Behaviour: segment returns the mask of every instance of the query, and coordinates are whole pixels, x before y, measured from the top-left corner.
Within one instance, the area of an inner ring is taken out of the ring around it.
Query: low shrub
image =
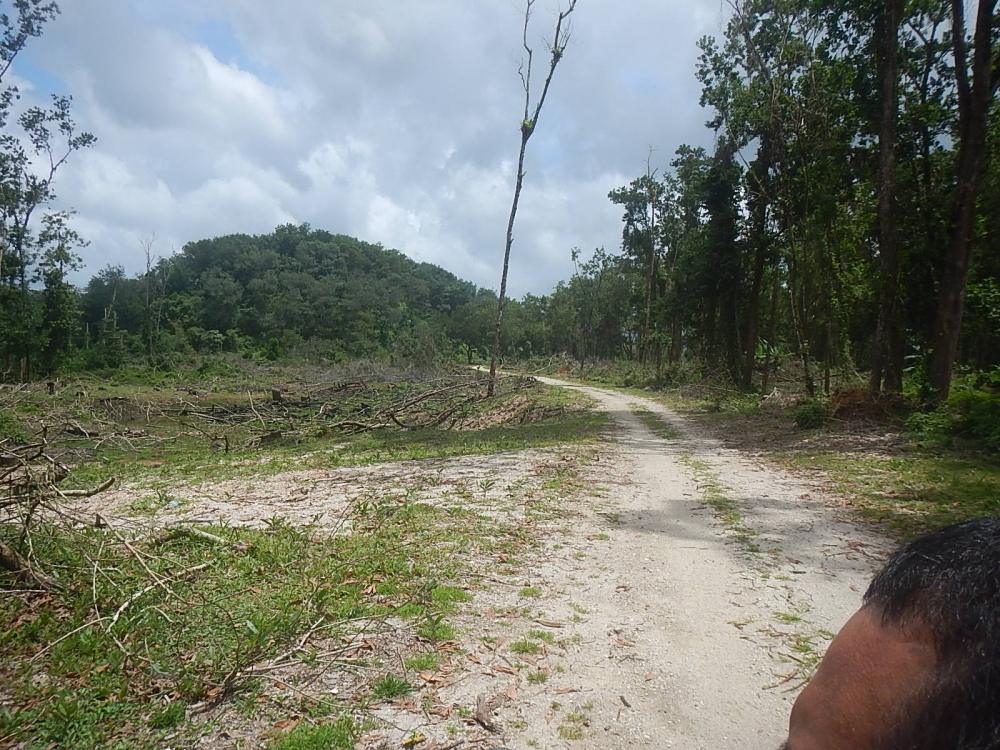
[[[956,439],[970,442],[976,447],[991,452],[1000,452],[1000,393],[989,384],[981,387],[966,383],[959,383],[947,401],[932,411],[911,416],[907,422],[908,429],[925,437],[950,442]]]
[[[820,427],[827,423],[831,417],[831,411],[829,403],[823,400],[814,398],[805,399],[799,403],[794,412],[794,422],[795,426],[801,429],[811,429]]]

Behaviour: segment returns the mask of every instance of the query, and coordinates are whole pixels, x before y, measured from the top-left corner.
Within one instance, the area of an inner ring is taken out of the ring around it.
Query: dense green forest
[[[1000,158],[1000,114],[992,105],[1000,79],[995,2],[982,2],[968,20],[961,2],[735,2],[724,35],[702,39],[696,69],[714,143],[711,149],[681,144],[664,168],[654,166],[608,195],[623,215],[621,248],[569,249],[577,271],[546,296],[526,296],[507,307],[503,355],[518,360],[564,353],[578,360],[621,359],[635,362],[661,383],[690,373],[721,379],[747,390],[768,390],[775,368],[793,370],[806,393],[826,392],[863,377],[873,393],[909,390],[923,401],[946,399],[954,372],[995,373],[1000,360]],[[51,180],[24,184],[17,166],[61,137],[67,156],[94,140],[74,130],[67,100],[56,98],[52,111],[28,111],[18,120],[28,139],[4,135],[6,214],[0,283],[0,358],[8,379],[139,362],[165,368],[187,354],[230,351],[256,357],[473,359],[486,355],[497,296],[432,265],[415,263],[399,252],[306,226],[284,226],[265,236],[235,235],[193,242],[134,277],[117,267],[104,268],[81,290],[66,280],[79,263],[77,238],[63,214],[48,215],[38,231],[31,222],[53,197]]]

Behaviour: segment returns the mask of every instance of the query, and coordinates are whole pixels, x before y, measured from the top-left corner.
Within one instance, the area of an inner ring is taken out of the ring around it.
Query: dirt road
[[[790,704],[834,633],[857,607],[872,572],[889,548],[886,542],[844,519],[806,484],[723,448],[656,402],[596,388],[578,387],[611,413],[616,427],[614,441],[593,471],[593,479],[608,488],[597,511],[584,512],[567,535],[542,555],[529,583],[541,591],[546,620],[563,623],[555,648],[547,649],[539,663],[546,680],[509,689],[495,713],[505,738],[495,744],[515,748],[775,748],[782,742]],[[678,429],[677,439],[657,438],[632,411],[637,406],[655,413]],[[706,497],[724,505],[726,523],[706,503]]]
[[[406,674],[414,691],[375,706],[376,722],[359,745],[367,750],[484,750],[657,748],[775,750],[782,741],[791,704],[832,637],[858,605],[871,574],[889,550],[887,541],[850,522],[832,501],[809,484],[725,448],[653,400],[607,390],[546,381],[584,392],[612,417],[613,429],[603,443],[356,467],[313,469],[174,488],[171,502],[145,523],[213,522],[262,527],[277,517],[291,523],[312,523],[346,534],[342,521],[359,498],[396,494],[407,502],[459,507],[518,529],[529,541],[508,559],[475,554],[467,589],[473,598],[454,616],[455,640],[444,644],[418,639],[412,623],[400,621],[378,639],[385,646],[366,656],[367,669],[324,671],[322,678],[292,671],[270,688],[331,696],[349,707],[368,702],[372,683],[388,670]],[[225,705],[213,719],[225,732],[203,746],[215,748],[249,747],[276,717],[246,717]],[[89,512],[113,512],[148,499],[134,487],[83,500]],[[410,648],[438,650],[426,668],[404,668]]]

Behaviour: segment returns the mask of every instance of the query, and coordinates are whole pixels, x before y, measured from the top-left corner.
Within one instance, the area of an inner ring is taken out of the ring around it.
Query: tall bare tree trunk
[[[903,341],[899,291],[900,266],[897,227],[895,157],[897,134],[899,57],[898,50],[898,32],[903,10],[903,0],[885,0],[877,25],[878,60],[881,90],[881,105],[879,147],[879,190],[878,213],[880,271],[879,312],[874,341],[869,389],[874,395],[881,391],[898,392],[902,390]]]
[[[557,65],[563,55],[570,36],[569,24],[563,29],[564,23],[575,8],[577,0],[571,0],[566,10],[558,14],[550,52],[550,65],[541,93],[533,112],[531,112],[531,78],[533,51],[528,42],[528,28],[532,6],[536,0],[527,0],[524,22],[522,43],[527,55],[526,68],[522,68],[521,75],[525,93],[524,114],[521,125],[521,140],[515,188],[509,217],[492,350],[487,395],[494,396],[496,387],[496,373],[499,354],[505,305],[510,253],[513,241],[513,228],[523,182],[524,173],[523,169],[527,143],[535,129]]]
[[[1000,77],[993,68],[992,51],[995,0],[979,0],[974,42],[971,84],[969,78],[965,39],[964,0],[952,0],[952,41],[954,51],[959,113],[958,159],[955,191],[952,204],[950,234],[940,282],[937,312],[928,367],[928,376],[935,402],[948,398],[960,335],[970,248],[975,224],[977,193],[985,169],[988,113]]]

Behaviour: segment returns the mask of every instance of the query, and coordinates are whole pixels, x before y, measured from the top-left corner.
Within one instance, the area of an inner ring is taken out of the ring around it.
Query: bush
[[[801,429],[809,429],[821,427],[830,419],[831,415],[830,407],[828,403],[819,399],[812,398],[801,401],[794,411],[794,422],[795,426]]]
[[[955,434],[975,440],[989,450],[1000,451],[1000,393],[983,390],[971,390],[967,391],[959,391],[950,398],[947,405],[956,416],[954,427]]]
[[[946,402],[930,412],[913,415],[907,422],[907,428],[926,437],[948,440],[957,438],[973,442],[976,446],[991,452],[1000,452],[1000,395],[988,381],[984,387],[977,387],[971,383],[959,383]]]

